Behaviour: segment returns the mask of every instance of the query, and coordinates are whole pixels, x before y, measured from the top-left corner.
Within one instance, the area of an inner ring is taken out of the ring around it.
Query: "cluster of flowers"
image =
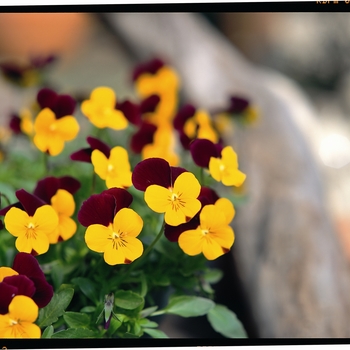
[[[94,171],[105,183],[107,189],[99,193],[92,193],[78,209],[77,220],[85,228],[85,243],[90,250],[103,254],[104,261],[109,265],[130,264],[144,254],[143,243],[138,237],[143,228],[143,219],[131,206],[134,197],[128,190],[131,186],[144,193],[144,201],[153,212],[165,214],[161,232],[170,242],[177,242],[184,253],[192,256],[202,254],[211,261],[228,252],[234,243],[234,233],[230,224],[236,212],[230,200],[219,196],[214,189],[204,184],[204,175],[228,186],[241,186],[247,177],[238,168],[237,155],[231,146],[225,146],[219,132],[227,119],[236,114],[243,120],[253,120],[257,113],[244,98],[231,97],[229,109],[217,113],[217,118],[213,119],[210,113],[188,104],[177,110],[180,84],[177,73],[158,58],[135,68],[133,79],[140,101],[136,103],[129,100],[118,102],[114,91],[108,87],[97,87],[81,104],[80,108],[83,115],[98,129],[132,130],[129,146],[132,153],[140,156],[141,160],[132,166],[127,148],[118,145],[113,147],[96,137],[89,136],[86,141],[90,146],[71,153],[70,160],[91,163]],[[33,323],[38,315],[38,309],[48,304],[53,294],[52,287],[47,283],[35,257],[47,252],[51,244],[70,239],[77,232],[77,224],[73,218],[76,208],[74,196],[81,186],[79,180],[69,176],[58,177],[50,176],[38,181],[32,194],[21,188],[16,192],[17,202],[0,210],[5,229],[16,238],[15,245],[18,251],[12,268],[0,267],[0,337],[40,337],[40,328]],[[33,111],[26,110],[12,117],[10,126],[14,133],[25,133],[39,150],[49,156],[57,156],[64,150],[65,143],[78,137],[80,127],[74,114],[77,102],[70,95],[61,95],[49,88],[42,88],[37,95],[37,104]],[[177,141],[190,153],[194,163],[201,168],[200,182],[191,171],[179,166],[180,160]]]

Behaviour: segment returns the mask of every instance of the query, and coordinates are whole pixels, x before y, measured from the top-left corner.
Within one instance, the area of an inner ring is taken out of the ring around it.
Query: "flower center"
[[[112,172],[114,170],[114,166],[112,164],[108,164],[107,170],[108,172]]]
[[[176,193],[172,192],[172,190],[170,187],[169,191],[170,189],[171,194],[169,199],[173,210],[178,211],[180,208],[185,206],[185,202],[181,199],[181,193]]]
[[[209,229],[201,229],[201,231],[203,235],[207,235],[209,233]]]
[[[11,319],[9,321],[10,326],[14,326],[15,325],[19,323],[15,320]]]
[[[225,165],[221,163],[219,167],[219,169],[221,172],[225,170]]]
[[[49,128],[51,132],[52,131],[55,131],[57,129],[57,125],[54,123],[52,124],[51,124]]]
[[[118,250],[119,247],[126,247],[126,243],[124,239],[122,238],[127,234],[124,232],[117,231],[119,232],[112,231],[111,238],[108,238],[112,240],[112,244],[114,249]]]
[[[37,235],[35,231],[36,225],[32,222],[31,222],[25,227],[27,227],[26,236],[28,238],[36,238]]]

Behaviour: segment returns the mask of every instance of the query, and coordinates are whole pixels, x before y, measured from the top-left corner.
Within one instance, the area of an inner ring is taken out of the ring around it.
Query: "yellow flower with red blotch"
[[[109,159],[100,151],[96,149],[92,151],[91,157],[91,161],[94,167],[95,173],[102,179],[106,181],[106,186],[109,188],[113,187],[126,188],[132,186],[131,178],[132,174],[127,151],[123,147],[117,146],[111,149]]]
[[[38,316],[38,307],[34,301],[27,296],[21,295],[16,295],[12,300],[9,306],[9,312],[4,315],[0,315],[0,338],[41,338],[41,331],[39,327],[34,323]]]
[[[111,88],[107,87],[97,87],[91,92],[90,99],[82,102],[81,109],[82,113],[88,118],[93,125],[99,128],[111,128],[117,130],[125,129],[128,125],[128,122],[126,118],[123,113],[115,108],[117,101],[116,96],[114,92]]]
[[[178,242],[181,249],[187,254],[191,256],[197,255],[201,253],[209,260],[213,260],[228,252],[234,242],[234,231],[229,225],[235,214],[234,208],[231,202],[225,198],[219,198],[213,206],[212,204],[204,206],[199,215],[200,219],[200,225],[195,229],[183,232],[179,237]]]
[[[56,119],[55,113],[50,108],[44,108],[38,115],[35,120],[34,125],[35,137],[34,135],[33,141],[38,149],[43,152],[48,152],[51,156],[55,156],[59,154],[63,151],[65,142],[73,140],[77,135],[79,131],[79,125],[73,116],[66,116]]]

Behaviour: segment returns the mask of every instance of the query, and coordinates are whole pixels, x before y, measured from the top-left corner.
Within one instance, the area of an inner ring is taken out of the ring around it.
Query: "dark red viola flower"
[[[84,201],[78,213],[78,220],[83,226],[87,227],[93,224],[100,224],[108,227],[111,222],[112,224],[116,213],[123,208],[127,208],[132,204],[133,198],[131,194],[124,189],[120,188],[111,188],[106,190],[99,194],[94,194]]]
[[[178,176],[187,170],[183,168],[179,167],[174,167],[170,166],[168,162],[161,158],[151,158],[143,160],[136,165],[132,174],[132,182],[135,188],[141,191],[145,191],[149,185],[158,185],[167,188],[173,187],[175,181]]]
[[[173,122],[174,128],[179,131],[182,131],[184,128],[186,121],[192,117],[193,117],[196,111],[196,109],[193,105],[189,104],[187,104],[182,107],[179,110],[175,116]]]
[[[21,118],[16,114],[11,114],[10,118],[9,127],[12,131],[14,134],[18,135],[23,133],[21,129]]]
[[[205,168],[209,168],[209,162],[211,157],[220,158],[222,149],[223,148],[221,144],[215,144],[211,141],[206,139],[196,139],[190,143],[190,149],[191,155],[195,164],[201,167]]]
[[[60,95],[51,89],[47,88],[43,88],[38,92],[37,97],[37,101],[41,108],[42,109],[46,108],[50,108],[55,114],[57,119],[61,118],[68,115],[72,115],[75,109],[76,103],[75,99],[69,95],[65,94]]]
[[[51,204],[51,198],[56,194],[59,189],[65,190],[72,194],[76,193],[80,189],[81,185],[79,181],[73,177],[69,176],[65,176],[61,177],[47,177],[39,181],[38,182],[36,187],[34,190],[33,194],[45,202],[45,204]]]
[[[16,295],[25,295],[33,299],[40,309],[41,308],[47,305],[53,297],[53,287],[47,282],[38,262],[31,254],[25,253],[18,253],[15,257],[12,268],[19,275],[15,275],[4,277],[0,284],[0,314],[4,314],[8,313],[8,307],[12,299]]]
[[[167,239],[172,242],[177,242],[180,235],[184,232],[188,230],[192,230],[197,228],[200,224],[200,220],[199,216],[201,211],[204,206],[210,204],[214,204],[219,198],[216,192],[212,189],[208,187],[201,187],[201,191],[198,200],[202,203],[202,207],[198,213],[189,221],[185,223],[181,224],[177,226],[172,226],[165,223],[164,234]]]
[[[238,96],[231,96],[230,98],[230,102],[229,106],[226,110],[227,113],[234,114],[242,113],[249,105],[249,101],[246,99],[242,97]]]
[[[87,141],[90,146],[90,147],[78,150],[70,155],[70,158],[75,161],[79,161],[91,163],[91,155],[93,151],[97,149],[98,150],[102,152],[108,159],[109,157],[111,148],[106,144],[100,140],[96,138],[89,136],[88,138],[87,136]]]
[[[142,120],[141,117],[141,110],[139,105],[130,101],[131,100],[127,100],[120,102],[118,101],[116,105],[116,109],[121,110],[129,122],[134,125],[140,125]]]
[[[155,111],[160,101],[160,96],[156,94],[153,94],[143,100],[140,104],[140,109],[142,114],[147,113],[151,113]]]
[[[142,63],[135,67],[135,68],[132,75],[132,80],[135,81],[137,80],[139,76],[145,73],[155,74],[160,68],[164,66],[164,62],[157,58],[155,58],[147,62],[143,63]]]
[[[153,124],[147,122],[143,122],[140,127],[132,136],[130,142],[130,147],[133,152],[137,154],[141,153],[143,148],[148,144],[149,144],[153,143],[154,135],[157,129],[157,126]]]
[[[36,210],[47,203],[38,197],[32,194],[31,194],[23,189],[21,189],[16,191],[16,196],[19,201],[4,208],[0,210],[0,216],[4,216],[12,207],[16,207],[22,210],[26,211],[29,216],[33,216]]]

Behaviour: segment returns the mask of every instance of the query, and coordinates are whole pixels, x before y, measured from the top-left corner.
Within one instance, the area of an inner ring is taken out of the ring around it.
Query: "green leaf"
[[[140,313],[140,318],[144,318],[150,315],[158,309],[158,306],[153,306],[142,310]]]
[[[79,287],[82,292],[91,300],[96,304],[98,303],[98,299],[96,291],[95,285],[90,279],[82,277],[72,278],[72,282]]]
[[[192,296],[179,296],[171,299],[171,300],[164,310],[166,313],[175,314],[184,317],[192,317],[201,316],[206,314],[216,305],[212,300],[200,297]]]
[[[90,316],[84,313],[74,312],[66,312],[63,314],[63,318],[70,328],[83,328],[87,327],[90,323]]]
[[[154,328],[158,327],[158,323],[149,320],[145,318],[138,321],[138,322],[141,327],[146,328]]]
[[[243,327],[241,322],[237,319],[236,315],[224,305],[216,304],[215,307],[210,310],[207,316],[208,320],[212,326],[214,330],[228,338],[247,338],[247,334]]]
[[[40,310],[39,315],[38,324],[40,328],[48,326],[57,321],[59,317],[63,314],[65,310],[71,301],[74,293],[74,290],[70,288],[67,288],[58,293],[55,293],[49,304]]]
[[[80,311],[80,312],[87,313],[92,313],[96,311],[96,307],[94,306],[87,306],[83,307]]]
[[[140,306],[144,301],[143,297],[131,291],[128,291],[120,290],[115,293],[115,305],[121,308],[129,310],[133,310]]]
[[[64,275],[62,263],[61,265],[60,263],[53,266],[51,272],[51,278],[52,278],[55,289],[57,290],[62,283],[64,279]]]
[[[204,274],[204,278],[208,283],[213,284],[214,284],[220,281],[223,276],[223,274],[222,270],[213,268],[212,269],[208,269]]]
[[[69,329],[57,332],[53,334],[51,338],[65,338],[69,339],[76,338],[94,338],[96,337],[96,333],[88,329],[82,328],[69,328]]]
[[[54,330],[54,329],[52,325],[50,326],[48,326],[43,332],[41,338],[51,338],[52,334],[53,336]]]
[[[145,333],[146,333],[152,337],[153,338],[169,338],[165,333],[159,330],[154,329],[150,329],[147,328],[143,329]]]
[[[113,317],[112,318],[107,332],[109,335],[113,335],[113,334],[122,324],[122,322],[117,319]]]

